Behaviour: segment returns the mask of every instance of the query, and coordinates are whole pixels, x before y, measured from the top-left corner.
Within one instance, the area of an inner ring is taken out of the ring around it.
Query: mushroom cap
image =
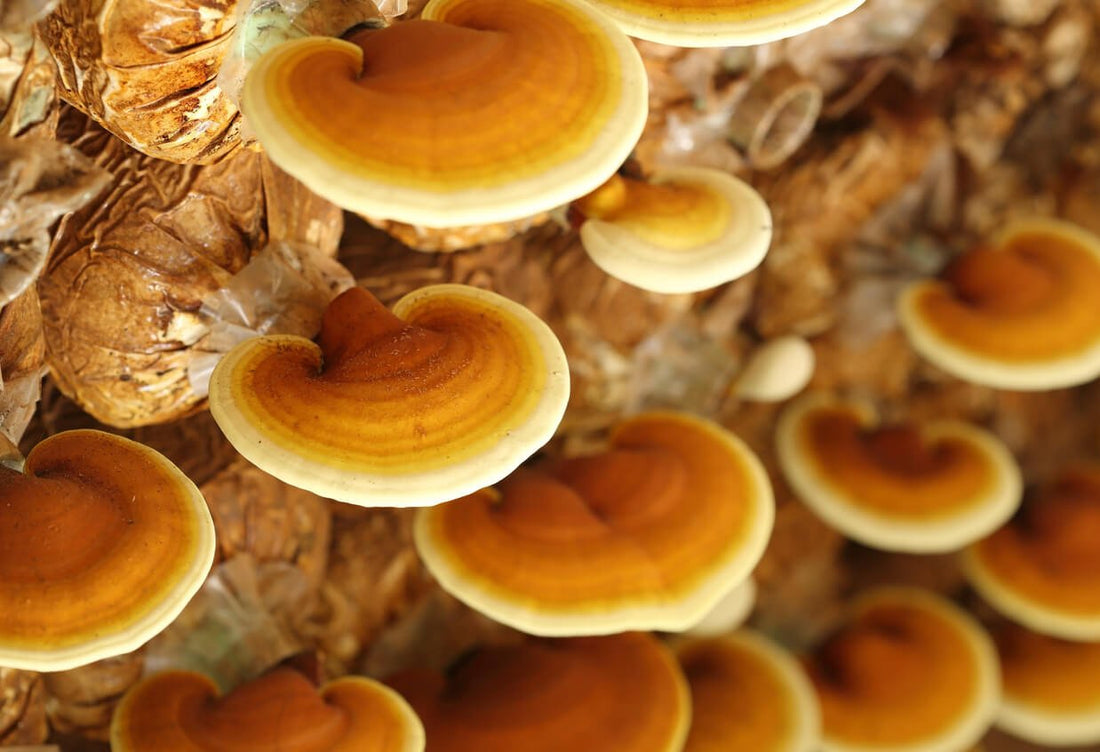
[[[1036,744],[1047,746],[1091,745],[1100,743],[1100,642],[1071,642],[1038,634],[1016,624],[1005,622],[993,633],[1000,657],[1004,695],[996,725],[1006,732]]]
[[[816,357],[812,346],[802,337],[787,335],[768,340],[753,350],[731,389],[740,399],[762,402],[779,402],[792,398],[808,385],[815,371]]]
[[[757,45],[797,35],[825,25],[859,7],[863,0],[712,0],[593,0],[595,5],[614,19],[631,36],[655,42],[684,47],[717,47]]]
[[[778,422],[776,436],[779,465],[794,491],[820,517],[847,536],[874,548],[917,553],[945,552],[959,549],[1001,526],[1017,509],[1023,492],[1020,472],[1010,451],[992,434],[961,421],[943,420],[916,426],[901,424],[881,427],[873,407],[866,403],[815,394],[798,399],[786,409]]]
[[[214,558],[214,527],[202,496],[192,482],[161,454],[133,441],[97,431],[81,430],[59,433],[41,442],[27,456],[23,473],[0,466],[0,665],[43,671],[64,670],[134,650],[170,624],[202,584]]]
[[[774,501],[767,476],[757,457],[736,437],[710,422],[682,413],[648,413],[628,419],[614,429],[609,452],[559,461],[537,469],[523,468],[494,488],[417,514],[413,538],[427,567],[446,590],[491,618],[530,633],[551,636],[606,634],[632,629],[680,631],[696,623],[748,575],[764,551],[774,520]]]
[[[419,289],[398,300],[391,314],[368,292],[356,287],[335,298],[324,315],[318,345],[302,337],[284,336],[256,337],[237,346],[216,367],[210,381],[210,412],[234,447],[255,465],[287,483],[333,499],[369,506],[411,506],[433,504],[467,494],[503,478],[552,436],[563,415],[569,392],[568,368],[562,348],[549,328],[530,311],[496,294],[464,285],[437,285]]]
[[[310,38],[285,43],[261,58],[249,73],[241,99],[249,123],[274,162],[321,195],[354,212],[431,227],[491,223],[518,219],[561,205],[595,188],[622,164],[638,140],[647,115],[647,81],[639,54],[614,23],[578,0],[430,0],[420,19],[355,35],[355,43],[329,38]]]
[[[586,218],[579,230],[582,244],[593,261],[608,274],[643,289],[661,293],[689,293],[711,288],[742,276],[760,264],[770,244],[772,233],[771,212],[763,199],[750,185],[720,170],[700,167],[685,167],[660,171],[646,181],[616,175],[595,191],[572,204]]]
[[[561,752],[565,750],[614,750],[618,752],[680,752],[687,734],[691,711],[689,693],[681,671],[669,650],[648,633],[627,633],[613,636],[544,641],[476,650],[443,676],[427,672],[406,672],[387,681],[407,698],[424,723],[429,752]]]
[[[174,671],[151,676],[133,687],[118,705],[111,723],[111,747],[114,752],[222,752],[277,749],[281,752],[423,752],[425,731],[415,713],[396,692],[371,679],[347,676],[329,683],[318,690],[304,675],[288,668],[278,668],[220,697],[215,683],[200,673]]]
[[[731,632],[740,627],[748,618],[755,607],[758,588],[754,578],[750,576],[732,589],[700,620],[683,631],[684,636],[699,638],[708,638],[721,636]]]
[[[1071,640],[1100,641],[1100,475],[1100,467],[1079,467],[1067,471],[1054,483],[1040,491],[1038,498],[1026,504],[1013,520],[966,550],[964,564],[969,581],[991,605],[1007,617],[1040,633]]]
[[[956,752],[977,742],[992,722],[1000,701],[1000,679],[996,653],[991,639],[972,618],[956,606],[932,593],[908,588],[883,588],[865,594],[854,604],[850,620],[809,659],[807,666],[822,708],[825,752]]]
[[[692,726],[683,752],[729,752],[733,750],[751,750],[755,752],[815,752],[821,743],[821,713],[814,690],[805,673],[792,656],[771,641],[752,631],[744,630],[723,637],[686,642],[677,648],[677,655],[691,691],[692,705]]]
[[[1036,220],[1013,224],[991,246],[975,249],[954,260],[939,280],[926,280],[910,286],[899,299],[899,320],[915,350],[934,364],[965,381],[997,388],[1021,390],[1045,390],[1081,384],[1100,376],[1100,239],[1075,225],[1053,220]]]

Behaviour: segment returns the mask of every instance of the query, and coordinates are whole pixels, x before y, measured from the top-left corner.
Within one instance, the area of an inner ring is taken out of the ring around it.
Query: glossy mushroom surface
[[[776,434],[778,457],[785,477],[801,499],[819,516],[849,537],[874,548],[919,553],[945,552],[962,548],[1002,525],[1018,507],[1023,492],[1020,472],[1010,451],[993,434],[961,421],[943,420],[921,424],[881,424],[874,409],[867,403],[817,394],[793,402],[780,418]]]
[[[1046,219],[1012,225],[991,247],[980,247],[957,258],[939,278],[910,285],[899,300],[899,319],[913,347],[928,360],[953,375],[973,383],[1004,389],[1045,390],[1081,384],[1100,376],[1100,238],[1072,224]]]
[[[1100,468],[1083,466],[1066,471],[1053,483],[1039,490],[1035,498],[1027,501],[1015,518],[995,532],[967,549],[965,560],[968,577],[980,594],[1005,616],[1040,633],[1072,640],[1100,640],[1100,474]]]
[[[750,631],[744,630],[723,637],[689,642],[677,647],[677,655],[690,688],[692,699],[692,724],[684,752],[729,752],[733,750],[752,750],[756,752],[813,752],[819,748],[821,737],[821,716],[816,696],[806,674],[791,655],[767,639]]]
[[[96,431],[83,430],[60,433],[41,442],[27,455],[23,473],[0,465],[0,665],[44,671],[63,670],[134,650],[167,626],[201,586],[214,557],[214,527],[202,496],[191,481],[162,455],[134,441]]]
[[[420,289],[399,300],[391,313],[366,291],[355,287],[335,299],[324,315],[318,344],[300,337],[276,336],[249,339],[230,352],[216,367],[210,382],[211,412],[231,443],[251,462],[287,483],[333,499],[369,506],[413,506],[434,504],[470,493],[503,478],[552,436],[562,416],[569,393],[568,369],[562,348],[548,327],[525,308],[491,292],[460,285],[440,285]]]
[[[867,593],[857,601],[846,624],[814,652],[806,664],[822,707],[825,752],[885,751],[926,752],[956,752],[977,742],[992,722],[1000,701],[1000,676],[993,641],[971,617],[946,600],[918,590],[888,588]]]
[[[755,45],[790,37],[825,25],[861,6],[864,0],[593,0],[594,4],[617,21],[626,33],[641,39],[685,47],[718,47]]]
[[[530,633],[551,636],[606,634],[632,629],[682,630],[698,622],[731,590],[746,578],[763,552],[773,525],[774,505],[770,484],[758,459],[740,440],[712,423],[685,414],[649,412],[624,421],[613,431],[608,452],[520,469],[496,487],[419,513],[413,530],[417,548],[430,571],[446,590],[491,618]]]
[[[628,633],[605,637],[530,642],[512,646],[480,649],[470,654],[444,676],[427,672],[408,672],[387,681],[406,698],[425,724],[428,752],[561,752],[565,750],[614,750],[618,752],[680,752],[690,723],[690,700],[684,678],[671,653],[650,634]]]
[[[1049,746],[1091,745],[1100,743],[1100,642],[1071,642],[1041,635],[1009,622],[999,624],[994,634],[1003,673],[1004,698],[997,720],[998,728],[1036,744]]]
[[[424,748],[424,732],[418,718],[399,695],[380,683],[361,677],[343,677],[317,689],[305,676],[289,668],[278,668],[221,696],[212,680],[198,673],[175,671],[150,676],[130,690],[116,709],[111,728],[112,752],[244,752],[255,750],[278,750],[282,752],[421,752]]]
[[[643,289],[663,293],[685,293],[708,289],[743,276],[762,262],[772,237],[772,216],[765,202],[751,186],[723,171],[709,168],[689,167],[663,170],[644,180],[616,175],[595,191],[571,204],[584,219],[580,227],[580,239],[591,259],[610,275]]]
[[[436,228],[520,219],[567,202],[597,187],[621,165],[639,138],[647,113],[647,84],[641,60],[633,45],[611,21],[578,0],[431,0],[419,19],[355,34],[350,41],[317,37],[291,42],[274,49],[255,64],[244,86],[242,108],[263,146],[277,164],[319,194],[354,212]]]

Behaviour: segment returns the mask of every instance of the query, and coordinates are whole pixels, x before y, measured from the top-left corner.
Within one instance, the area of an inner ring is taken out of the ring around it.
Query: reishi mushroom
[[[994,632],[1003,676],[1004,698],[995,724],[1002,730],[1038,745],[1052,747],[1100,744],[1100,642],[1071,642],[1041,635],[1013,623],[1003,621]]]
[[[768,249],[772,234],[772,219],[767,204],[750,185],[727,173],[713,168],[684,167],[659,171],[643,180],[616,174],[594,191],[570,204],[579,217],[581,242],[594,263],[611,275],[640,288],[661,293],[698,292],[741,277],[760,264]]]
[[[532,634],[552,636],[606,634],[631,629],[684,630],[701,620],[728,592],[743,582],[762,554],[772,528],[774,505],[770,483],[760,461],[740,440],[711,422],[682,413],[647,413],[630,418],[615,427],[608,452],[520,469],[496,487],[418,513],[413,532],[417,549],[429,570],[446,590],[491,618]]]
[[[657,639],[646,633],[627,633],[614,636],[532,641],[516,645],[479,649],[468,655],[444,675],[422,671],[409,671],[386,680],[410,702],[425,726],[428,752],[543,752],[614,750],[618,752],[681,752],[690,722],[691,709],[687,686],[673,655]]]
[[[976,384],[1013,390],[1046,390],[1081,384],[1100,376],[1100,238],[1074,225],[1050,219],[1014,223],[990,246],[973,249],[950,264],[939,279],[913,283],[899,298],[899,320],[916,352],[949,373]]]
[[[0,465],[0,665],[43,671],[63,670],[134,650],[169,625],[203,583],[214,557],[214,527],[201,493],[188,478],[161,454],[131,440],[97,431],[79,430],[59,433],[39,443],[27,456],[22,472]]]
[[[683,631],[683,635],[698,638],[718,637],[729,633],[740,627],[750,616],[756,604],[757,586],[754,578],[751,575],[730,591],[698,621]]]
[[[726,636],[687,642],[677,647],[676,652],[690,689],[692,701],[692,726],[683,752],[728,752],[742,750],[756,752],[816,752],[821,742],[821,712],[812,686],[793,656],[761,635],[747,629]]]
[[[969,547],[964,556],[965,569],[970,582],[993,607],[1009,618],[1037,632],[1069,640],[1100,640],[1100,467],[1082,466],[1066,470],[1056,481],[1038,491],[1035,498],[1026,502],[1018,515],[1000,529]]]
[[[272,160],[321,195],[351,211],[434,228],[520,219],[565,203],[597,187],[621,165],[640,136],[647,114],[647,81],[639,54],[611,20],[576,0],[430,0],[419,19],[355,34],[350,41],[317,37],[289,42],[270,51],[250,70],[242,96],[242,110]]]
[[[720,47],[757,45],[797,35],[825,25],[859,7],[865,0],[787,0],[783,2],[763,0],[593,0],[595,5],[614,19],[628,35],[645,40],[684,47]]]
[[[173,670],[146,678],[127,693],[115,711],[111,727],[111,752],[245,752],[251,750],[278,750],[282,752],[423,752],[425,731],[416,715],[398,694],[382,684],[363,677],[345,676],[317,689],[302,673],[282,666],[221,696],[214,682],[200,673]]]
[[[782,471],[795,492],[816,514],[850,538],[875,548],[916,553],[945,552],[960,549],[1002,525],[1018,507],[1022,493],[1021,474],[1010,451],[994,435],[962,421],[942,420],[918,425],[903,424],[881,425],[872,405],[813,393],[790,404],[781,417],[776,430],[777,453]]]
[[[471,493],[504,477],[552,436],[564,412],[569,392],[568,369],[562,348],[547,325],[523,307],[491,292],[463,285],[437,285],[419,289],[397,301],[391,314],[367,291],[356,287],[335,298],[324,315],[318,343],[288,335],[253,338],[238,345],[216,367],[210,381],[210,408],[215,419],[233,446],[255,465],[287,483],[333,499],[368,506],[413,506],[434,504]]]
[[[907,588],[883,588],[863,594],[853,605],[849,620],[808,658],[807,666],[821,704],[824,734],[822,749],[829,752],[954,752],[976,743],[992,723],[1000,701],[1000,675],[995,649],[989,636],[968,614],[944,599],[929,592]]]

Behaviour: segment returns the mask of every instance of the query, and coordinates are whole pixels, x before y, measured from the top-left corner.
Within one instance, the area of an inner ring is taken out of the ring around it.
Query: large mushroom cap
[[[1005,389],[1044,390],[1080,384],[1100,376],[1100,239],[1071,224],[1050,220],[1014,224],[991,246],[970,251],[950,265],[940,280],[921,281],[908,288],[899,300],[899,319],[914,348],[930,361],[957,377],[979,384]]]
[[[745,275],[762,262],[772,237],[772,222],[769,208],[754,188],[727,173],[711,168],[687,167],[656,172],[648,181],[615,175],[597,190],[572,204],[585,219],[579,230],[582,243],[594,262],[612,276],[647,290],[663,293],[687,293],[711,288]]]
[[[783,473],[799,497],[818,515],[847,536],[875,548],[923,553],[957,550],[998,528],[1018,507],[1023,489],[1019,470],[1009,450],[994,436],[964,422],[945,420],[920,425],[881,425],[871,405],[819,395],[804,397],[788,407],[778,423],[776,436],[778,456]]]
[[[804,672],[791,655],[768,640],[750,631],[741,631],[724,637],[688,642],[677,648],[677,654],[690,688],[692,700],[692,724],[684,752],[730,752],[736,750],[759,752],[813,752],[819,748],[821,737],[821,714],[813,689]]]
[[[318,193],[349,210],[430,227],[478,224],[518,219],[563,204],[595,188],[620,166],[639,138],[647,113],[647,84],[640,57],[631,43],[611,21],[578,0],[431,0],[419,19],[355,35],[354,43],[321,37],[294,41],[272,50],[251,69],[243,92],[242,107],[263,146],[277,164]]]
[[[611,449],[603,454],[561,461],[541,469],[520,469],[497,487],[419,513],[414,530],[417,547],[428,568],[448,591],[492,618],[530,633],[551,636],[612,633],[630,629],[682,630],[698,622],[722,597],[746,578],[763,553],[775,516],[771,486],[759,461],[740,440],[708,421],[682,414],[654,413],[637,416],[619,425],[612,436]]]
[[[362,677],[343,677],[317,690],[302,674],[288,668],[279,668],[220,697],[215,683],[198,673],[175,671],[149,677],[131,689],[117,708],[111,724],[112,752],[247,752],[270,749],[282,752],[423,752],[424,732],[418,718],[399,695],[384,685]]]
[[[23,473],[0,466],[0,665],[46,671],[63,670],[136,649],[172,622],[201,585],[214,557],[214,527],[200,491],[172,463],[153,450],[124,438],[95,431],[82,430],[60,433],[38,444],[27,456]]]
[[[1071,640],[1100,640],[1100,469],[1080,467],[1066,472],[1059,480],[1040,491],[1037,498],[1026,503],[1017,517],[994,533],[967,549],[965,560],[968,577],[981,595],[1006,616],[1038,632]]]
[[[994,634],[1000,658],[1004,688],[1004,698],[998,715],[997,726],[1013,735],[1043,746],[1095,745],[1100,742],[1100,642],[1070,642],[1041,635],[1005,621]]]
[[[680,752],[690,723],[690,701],[685,681],[672,655],[651,634],[629,633],[606,637],[533,642],[507,647],[481,649],[466,657],[443,678],[437,674],[409,673],[392,678],[389,683],[405,696],[425,724],[428,752],[547,752],[613,750],[617,752]]]
[[[823,26],[859,7],[863,0],[725,0],[593,0],[594,4],[616,20],[628,35],[651,41],[685,47],[714,47],[756,45],[789,37]]]
[[[991,639],[972,618],[949,602],[927,592],[890,587],[867,594],[856,603],[848,623],[815,652],[808,665],[822,708],[825,752],[956,752],[977,742],[992,722],[1000,700],[1000,679],[996,654]]]
[[[240,344],[217,365],[210,382],[211,412],[231,443],[251,462],[287,483],[327,497],[368,506],[408,506],[433,504],[473,492],[504,477],[552,436],[564,412],[569,392],[568,370],[563,351],[550,329],[530,311],[494,293],[459,285],[440,285],[420,289],[399,300],[392,314],[367,292],[355,287],[336,298],[325,313],[318,345],[304,338],[288,336],[259,337]]]

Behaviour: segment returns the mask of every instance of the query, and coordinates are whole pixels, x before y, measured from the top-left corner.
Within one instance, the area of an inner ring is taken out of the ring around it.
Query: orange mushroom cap
[[[272,160],[317,193],[351,211],[435,228],[516,220],[563,204],[596,187],[618,168],[636,144],[647,116],[647,82],[640,55],[616,25],[579,0],[430,0],[419,19],[356,34],[353,42],[324,38],[297,39],[271,50],[251,68],[242,95],[242,109]]]
[[[1003,676],[1004,698],[998,715],[997,726],[1008,733],[1040,745],[1053,746],[1090,745],[1100,743],[1100,642],[1070,642],[1037,634],[1018,625],[1007,622],[1000,624],[994,635],[1000,657]]]
[[[825,25],[859,7],[865,0],[593,0],[594,4],[617,21],[626,33],[641,39],[684,47],[717,47],[757,45],[797,35]]]
[[[791,487],[816,514],[849,537],[876,548],[920,553],[943,552],[959,549],[1002,525],[1018,507],[1023,492],[1020,472],[1009,450],[995,436],[964,422],[945,420],[920,425],[880,425],[874,409],[865,403],[817,394],[799,399],[787,408],[778,423],[776,436],[779,463]]]
[[[765,638],[751,631],[744,630],[724,637],[689,642],[677,647],[677,655],[689,685],[692,701],[692,726],[683,752],[728,752],[739,750],[758,752],[816,752],[821,742],[821,715],[816,696],[806,675],[792,656]]]
[[[111,752],[249,752],[255,750],[277,750],[281,752],[421,752],[424,748],[424,732],[418,718],[398,694],[380,683],[362,677],[343,677],[317,690],[305,676],[289,668],[278,668],[220,697],[215,683],[199,673],[176,671],[158,674],[144,680],[130,690],[117,707],[111,723]]]
[[[572,203],[584,219],[579,231],[582,244],[593,261],[608,274],[643,289],[663,293],[687,293],[711,288],[744,275],[761,263],[772,239],[772,222],[769,207],[751,186],[723,171],[709,168],[687,167],[660,171],[646,181],[615,175],[594,192]]]
[[[951,264],[939,280],[923,281],[910,286],[899,299],[899,319],[914,348],[923,356],[950,374],[974,383],[999,388],[1022,390],[1044,390],[1081,384],[1100,376],[1100,238],[1070,224],[1049,219],[1013,224],[991,247],[974,249]]]
[[[212,415],[236,449],[262,469],[288,483],[326,497],[369,506],[408,506],[433,504],[470,493],[503,478],[552,436],[562,418],[569,393],[568,369],[562,348],[548,327],[525,308],[491,292],[461,285],[440,285],[419,289],[399,300],[390,314],[372,295],[356,287],[336,297],[324,315],[318,344],[296,336],[273,336],[251,339],[237,346],[217,366],[209,383]]]
[[[1040,492],[1037,498],[1025,504],[1019,515],[991,535],[968,548],[964,560],[968,577],[980,594],[1001,613],[1037,632],[1070,640],[1100,640],[1100,468],[1082,467],[1066,471],[1061,478]]]
[[[825,752],[956,752],[976,743],[992,722],[1000,700],[1000,675],[992,640],[970,616],[943,598],[914,589],[884,588],[862,596],[855,604],[849,622],[811,656],[807,665],[822,707]]]
[[[498,486],[418,514],[413,533],[418,550],[427,567],[446,590],[493,619],[530,633],[553,636],[612,633],[632,629],[684,630],[702,619],[726,594],[744,580],[763,554],[774,519],[773,492],[760,462],[740,440],[708,421],[682,414],[654,413],[633,417],[615,428],[609,452],[561,461],[540,469],[521,469]]]
[[[680,752],[690,724],[690,697],[683,677],[671,653],[651,635],[636,632],[603,637],[531,642],[513,646],[481,649],[466,657],[444,677],[428,672],[408,672],[387,681],[406,697],[425,725],[428,752],[548,752],[613,750],[617,752]]]
[[[0,666],[45,671],[63,670],[134,650],[168,626],[203,583],[214,558],[214,526],[202,496],[192,482],[164,456],[133,441],[97,431],[81,430],[59,433],[39,443],[28,455],[22,472],[0,465]]]

